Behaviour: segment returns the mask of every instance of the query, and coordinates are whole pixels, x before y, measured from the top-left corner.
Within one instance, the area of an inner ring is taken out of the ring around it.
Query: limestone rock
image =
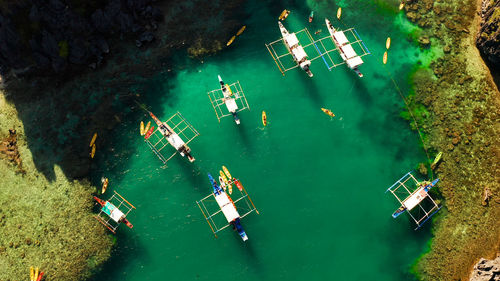
[[[488,260],[483,258],[475,265],[469,281],[500,281],[500,253],[495,260]]]
[[[495,1],[483,0],[482,5],[482,9],[481,13],[482,19],[481,27],[477,36],[476,43],[477,47],[486,59],[495,64],[499,64],[500,62],[500,1]]]

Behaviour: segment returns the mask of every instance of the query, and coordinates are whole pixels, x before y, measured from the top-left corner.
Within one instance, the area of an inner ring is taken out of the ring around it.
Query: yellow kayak
[[[284,9],[286,10],[283,10],[279,17],[279,20],[285,20],[288,16],[290,12],[291,11]]]
[[[386,41],[386,49],[389,49],[391,44],[391,39],[389,36]]]
[[[320,109],[326,114],[332,117],[335,117],[335,115],[331,110],[323,108]]]
[[[229,85],[227,84],[225,84],[225,87],[227,91],[228,91],[230,96],[234,94],[233,93]]]
[[[337,18],[340,19],[342,11],[341,7],[339,7],[337,11]]]
[[[388,57],[387,51],[386,51],[383,56],[383,63],[386,64],[387,62],[387,58],[388,60],[387,56]]]
[[[90,154],[91,158],[94,158],[95,153],[96,149],[95,143],[94,145],[93,143],[92,149]]]
[[[241,35],[246,28],[246,26],[242,26],[238,31],[236,34],[237,36]]]
[[[228,181],[225,174],[224,175],[223,171],[218,171],[220,172],[220,176],[225,184],[227,185],[228,183]]]
[[[109,182],[108,178],[103,177],[101,180],[102,184],[101,194],[104,194],[108,186]]]
[[[97,133],[94,133],[94,134],[89,145],[89,147],[92,147],[93,146],[95,142],[97,137]]]
[[[404,7],[404,2],[401,2],[399,6],[399,10],[402,10]]]
[[[147,125],[146,125],[144,130],[144,134],[149,131],[151,125],[151,121],[148,121]]]
[[[30,268],[30,281],[34,281],[34,269],[32,265]]]
[[[222,166],[222,168],[225,174],[228,178],[228,179],[232,179],[232,177],[228,170],[225,166]]]
[[[267,126],[267,119],[266,112],[264,111],[262,111],[262,122],[264,126]]]
[[[140,123],[140,134],[141,136],[145,134],[145,130],[144,123],[142,120]]]
[[[227,42],[227,46],[231,45],[235,39],[236,37],[237,36],[232,36],[230,40]]]
[[[34,279],[32,280],[37,280],[38,278],[39,273],[39,269],[40,268],[36,267],[34,275]]]
[[[441,152],[439,152],[436,156],[432,164],[431,165],[431,169],[434,169],[437,164],[441,159],[443,153]]]

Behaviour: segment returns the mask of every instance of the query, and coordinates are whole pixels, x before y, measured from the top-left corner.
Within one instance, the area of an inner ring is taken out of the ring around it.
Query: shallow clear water
[[[248,29],[228,49],[201,62],[178,54],[171,66],[172,71],[159,74],[146,85],[154,99],[143,100],[163,121],[178,110],[202,134],[190,144],[196,160],[193,164],[179,156],[172,158],[167,169],[161,169],[161,163],[150,150],[139,135],[139,122],[151,120],[143,113],[138,113],[140,120],[126,120],[116,130],[116,137],[111,148],[97,156],[99,163],[92,173],[95,180],[105,174],[110,180],[110,187],[124,196],[138,208],[128,216],[135,228],[120,227],[117,234],[118,244],[113,257],[96,280],[302,280],[409,280],[408,267],[423,251],[429,238],[428,230],[413,231],[413,226],[404,215],[393,221],[391,213],[398,207],[394,198],[384,192],[390,185],[424,158],[417,136],[398,115],[404,105],[381,63],[387,35],[392,37],[388,68],[404,92],[408,91],[407,78],[420,53],[408,39],[401,15],[396,14],[397,3],[391,3],[367,1],[344,1],[342,22],[349,27],[354,26],[373,55],[363,57],[365,63],[361,69],[365,76],[361,79],[343,65],[329,72],[320,58],[312,63],[313,79],[298,69],[290,71],[283,78],[263,44],[280,38],[276,18],[285,6],[260,2],[247,4],[246,8],[251,17],[245,20]],[[227,166],[231,173],[241,180],[260,212],[251,214],[241,221],[250,239],[244,244],[235,232],[227,228],[215,239],[195,202],[212,192],[206,173],[218,174],[221,165]],[[240,113],[242,124],[237,127],[229,116],[218,123],[207,95],[208,91],[218,88],[218,73],[228,84],[239,80],[252,110]],[[334,19],[338,5],[333,4],[314,4],[286,5],[292,12],[284,25],[293,32],[307,26],[311,32],[321,28],[325,37],[324,17],[328,16],[336,26],[344,26]],[[311,5],[316,11],[313,24],[306,23]],[[261,123],[261,110],[267,111],[268,125],[265,129]],[[322,113],[321,107],[329,108],[337,115],[333,119]]]

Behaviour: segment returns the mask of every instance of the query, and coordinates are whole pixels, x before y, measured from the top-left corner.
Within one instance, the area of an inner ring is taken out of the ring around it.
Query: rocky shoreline
[[[93,203],[90,194],[96,190],[87,180],[79,182],[68,179],[58,167],[54,168],[55,178],[51,181],[37,171],[30,151],[28,147],[23,124],[17,117],[18,112],[0,93],[0,136],[3,140],[0,145],[0,167],[0,229],[0,276],[0,280],[11,281],[28,279],[30,266],[38,267],[45,272],[44,280],[81,280],[95,272],[103,262],[109,258],[113,242],[112,238],[101,225],[97,223],[93,217]]]
[[[434,220],[433,231],[434,237],[429,251],[420,258],[413,269],[420,280],[467,280],[478,258],[493,258],[500,249],[500,180],[500,94],[476,47],[476,34],[480,29],[482,1],[439,1],[426,0],[422,1],[406,0],[405,7],[408,18],[423,28],[424,35],[430,38],[431,48],[442,49],[443,55],[431,64],[430,69],[424,68],[418,70],[414,76],[415,97],[412,101],[413,105],[422,104],[429,110],[431,116],[418,120],[420,126],[428,136],[425,146],[435,151],[443,151],[443,161],[435,171],[440,180],[439,191],[443,198],[446,209]]]
[[[189,5],[184,2],[111,0],[101,1],[53,0],[47,1],[27,0],[23,1],[0,1],[0,86],[2,90],[0,101],[0,181],[1,194],[10,194],[0,198],[0,268],[7,268],[0,272],[0,280],[21,280],[27,278],[30,266],[39,266],[45,273],[44,280],[83,280],[94,273],[109,258],[114,239],[92,216],[92,195],[97,189],[86,180],[92,167],[88,144],[94,132],[98,132],[97,153],[112,153],[113,128],[119,125],[125,117],[130,118],[136,113],[134,101],[146,102],[149,85],[145,82],[157,75],[168,81],[171,54],[181,49],[193,56],[210,54],[221,49],[229,34],[242,26],[236,18],[244,18],[237,9],[243,1],[235,0],[217,4],[196,0]],[[16,129],[15,136],[7,130]]]

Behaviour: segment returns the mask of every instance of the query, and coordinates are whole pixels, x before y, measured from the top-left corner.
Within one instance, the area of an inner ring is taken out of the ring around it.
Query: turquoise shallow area
[[[388,67],[403,91],[408,92],[407,78],[419,55],[419,51],[408,38],[400,15],[396,14],[397,3],[365,1],[343,1],[343,23],[347,26],[354,26],[373,54],[364,58],[365,64],[360,68],[366,77],[360,79],[343,65],[329,72],[320,58],[311,65],[314,76],[311,80],[301,70],[291,70],[284,78],[276,67],[264,44],[280,37],[276,19],[284,5],[259,1],[247,3],[247,30],[226,50],[203,61],[191,60],[182,54],[177,55],[171,65],[171,72],[164,71],[145,85],[152,100],[142,100],[163,120],[179,110],[202,135],[189,144],[197,160],[192,164],[178,155],[170,161],[167,169],[161,169],[161,163],[149,149],[139,135],[139,120],[126,120],[117,128],[112,146],[97,154],[98,163],[93,172],[95,181],[103,175],[109,176],[111,189],[118,191],[138,208],[129,217],[135,228],[120,227],[117,235],[118,243],[114,256],[95,280],[376,280],[408,280],[412,278],[408,273],[410,265],[423,251],[429,238],[428,228],[415,232],[405,215],[393,220],[390,214],[398,207],[394,198],[384,192],[390,185],[424,158],[417,136],[399,116],[403,103],[381,63],[387,35],[393,37]],[[215,239],[195,202],[212,192],[206,173],[218,174],[221,165],[226,165],[234,176],[240,178],[261,213],[246,216],[242,221],[250,240],[244,244],[237,234],[228,228]],[[239,80],[252,110],[240,113],[242,124],[237,127],[229,117],[218,123],[206,93],[218,87],[217,73],[228,83]],[[344,26],[334,19],[338,5],[334,3],[287,5],[292,12],[285,24],[289,30],[296,31],[306,26],[312,31],[322,28],[325,36],[323,17],[328,16],[339,28]],[[317,9],[313,24],[306,23],[311,6]],[[261,123],[261,110],[267,111],[269,123],[265,129]],[[333,119],[321,112],[320,107],[330,108],[337,116]],[[144,113],[136,113],[144,121],[149,120]]]

